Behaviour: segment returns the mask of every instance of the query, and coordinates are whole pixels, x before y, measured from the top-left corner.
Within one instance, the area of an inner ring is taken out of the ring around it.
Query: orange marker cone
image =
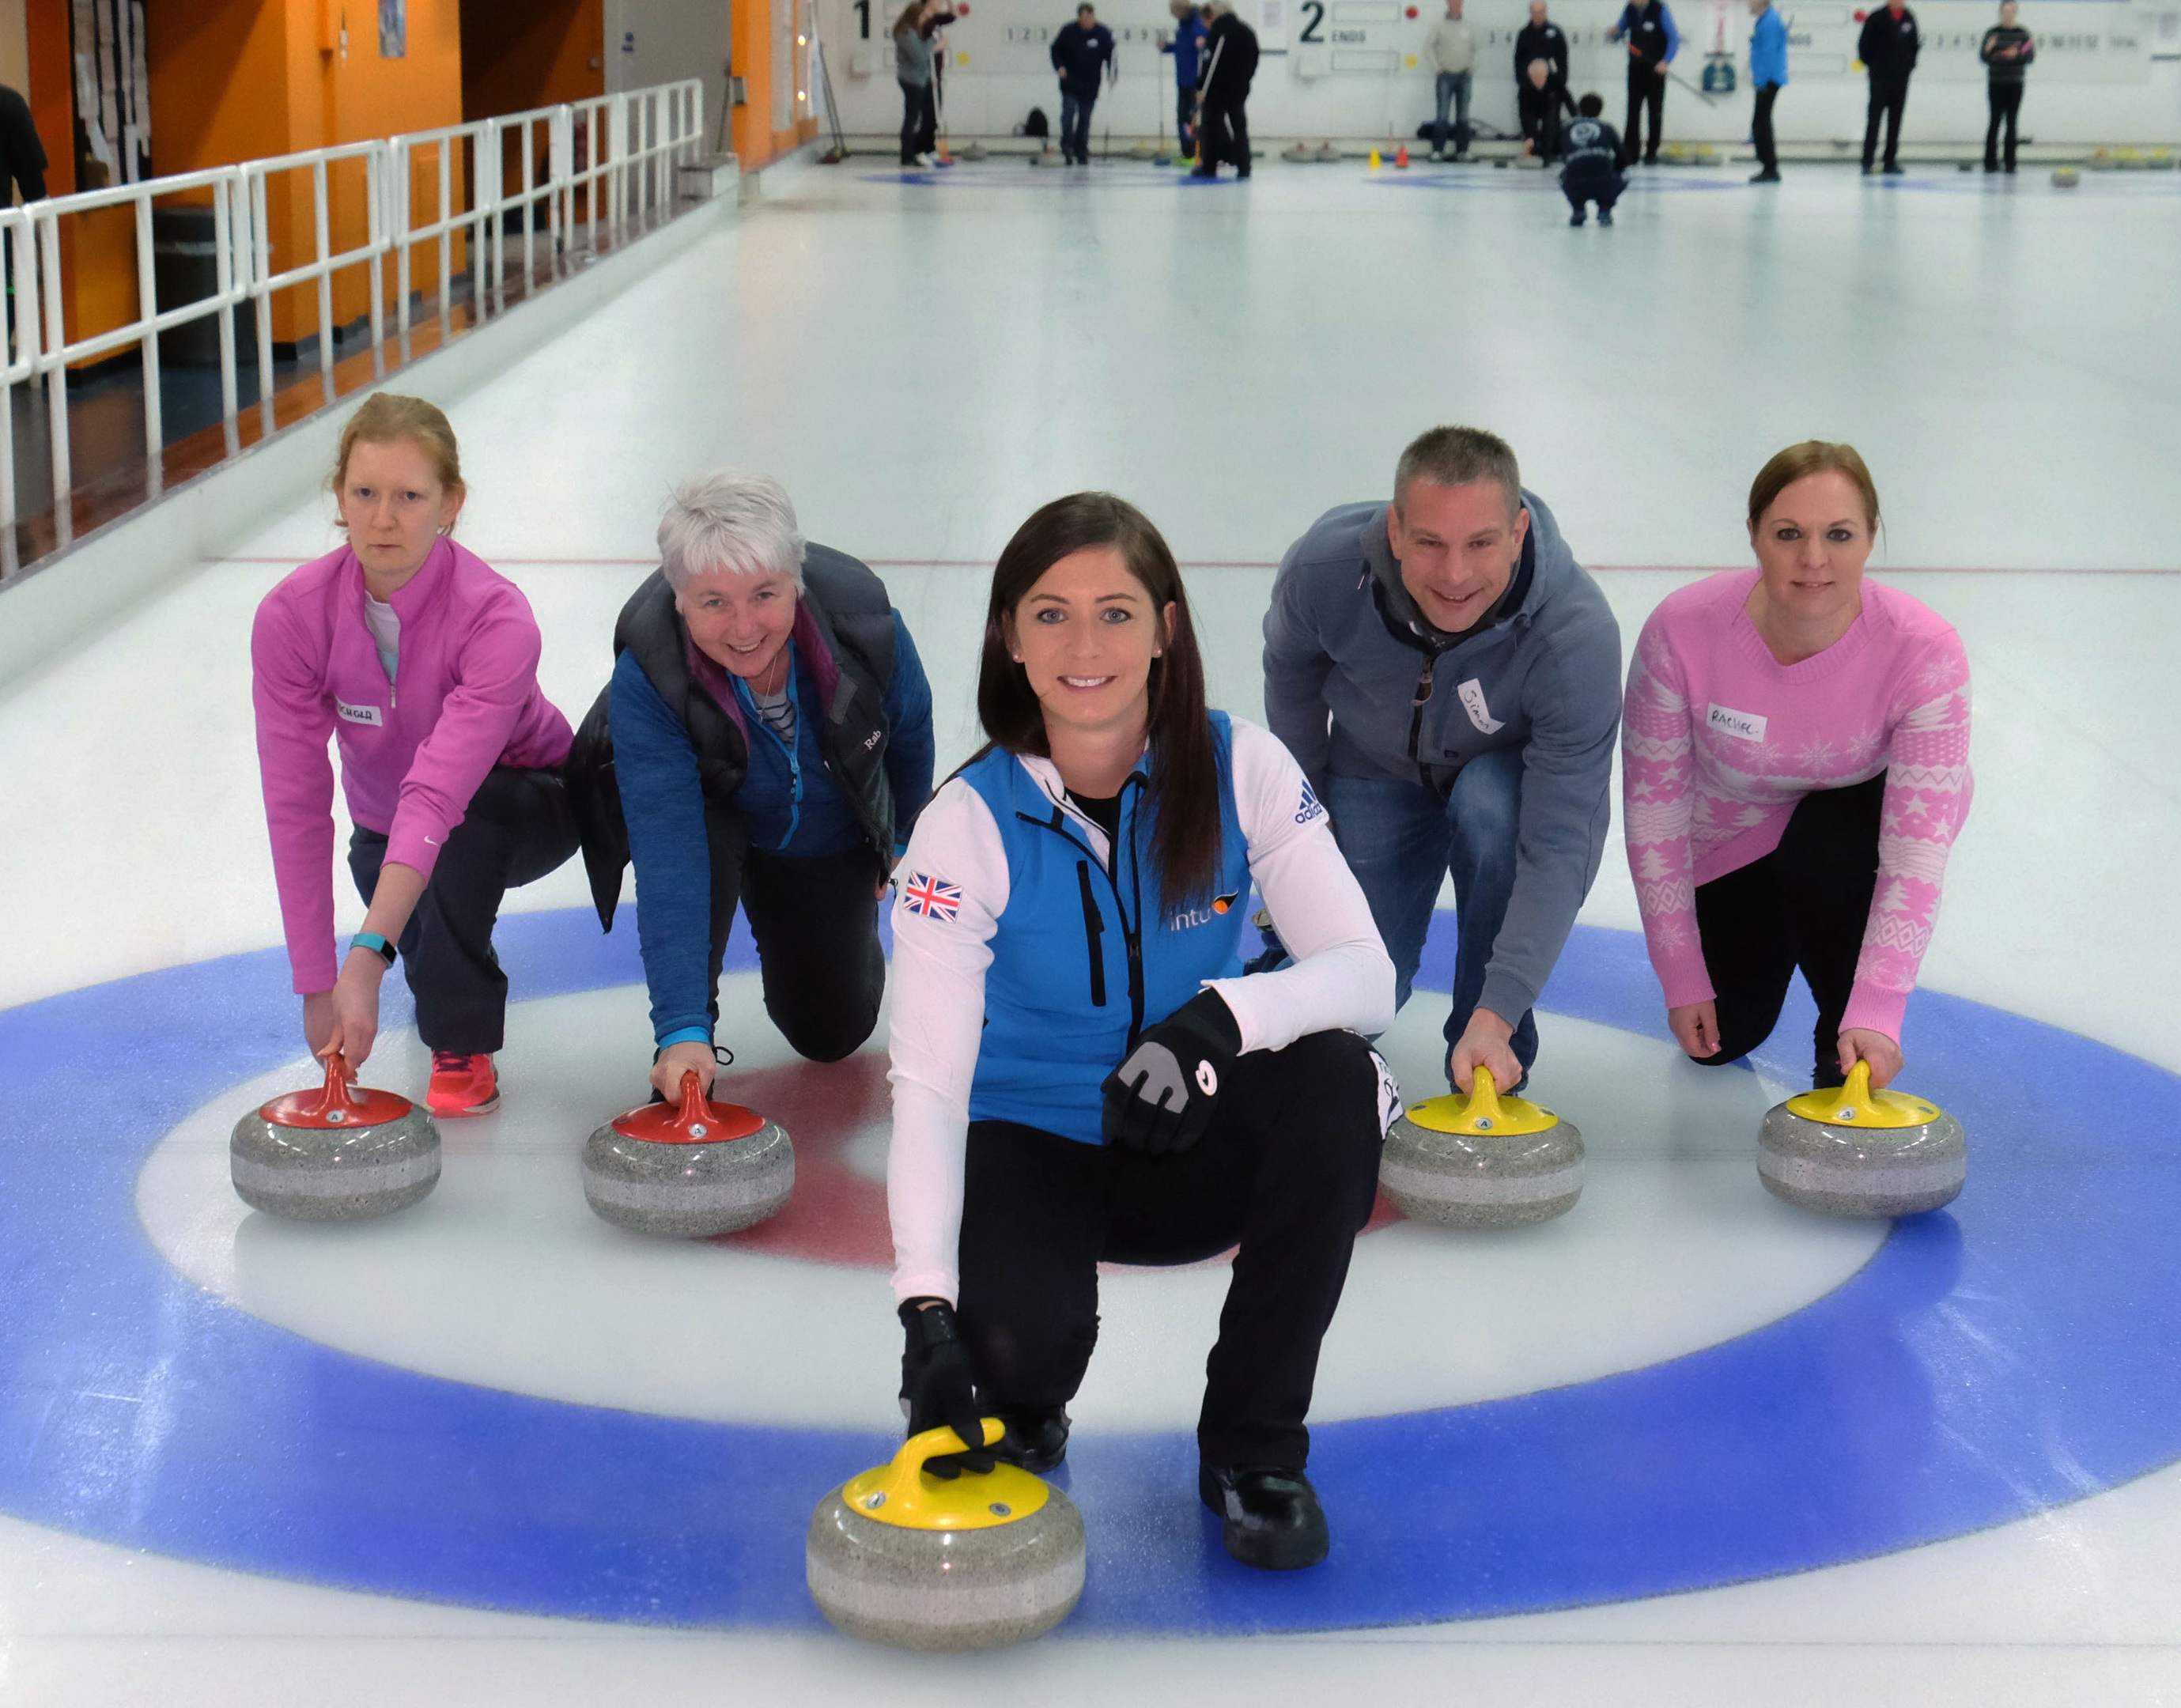
[[[1410,164],[1409,152],[1404,142],[1399,148],[1394,163],[1398,169],[1406,169]]]

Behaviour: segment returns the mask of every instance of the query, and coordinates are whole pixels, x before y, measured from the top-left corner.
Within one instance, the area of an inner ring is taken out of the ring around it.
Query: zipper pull
[[[1411,709],[1421,709],[1433,696],[1436,659],[1427,658],[1420,671]]]

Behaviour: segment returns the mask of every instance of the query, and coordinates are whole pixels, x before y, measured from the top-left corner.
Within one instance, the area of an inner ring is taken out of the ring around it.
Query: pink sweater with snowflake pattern
[[[1634,651],[1626,692],[1623,739],[1624,831],[1648,947],[1670,1008],[1714,997],[1697,927],[1693,891],[1772,852],[1797,801],[1813,791],[1850,786],[1886,772],[1875,890],[1842,1026],[1875,1030],[1898,1042],[1906,1002],[1931,936],[1948,852],[1970,802],[1968,672],[1955,630],[1922,604],[1897,589],[1865,580],[1860,615],[1838,642],[1814,657],[1785,666],[1772,656],[1744,607],[1759,576],[1754,569],[1717,575],[1669,595],[1646,622]]]

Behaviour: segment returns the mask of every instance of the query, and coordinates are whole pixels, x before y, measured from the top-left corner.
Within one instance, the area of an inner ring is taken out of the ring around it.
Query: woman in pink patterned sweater
[[[1629,672],[1623,735],[1625,834],[1650,957],[1663,987],[1673,1036],[1694,1061],[1719,1065],[1741,1059],[1770,1035],[1797,966],[1818,1003],[1814,1083],[1836,1086],[1858,1058],[1881,1086],[1900,1072],[1902,1019],[1935,920],[1946,856],[1970,802],[1968,673],[1955,630],[1912,597],[1863,578],[1880,514],[1875,484],[1853,447],[1812,440],[1778,453],[1759,474],[1750,494],[1748,527],[1759,567],[1714,576],[1669,595],[1644,624]]]

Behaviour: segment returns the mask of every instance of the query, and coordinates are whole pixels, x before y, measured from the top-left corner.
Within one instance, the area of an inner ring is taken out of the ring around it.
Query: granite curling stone
[[[1489,1071],[1479,1066],[1473,1074],[1471,1095],[1452,1094],[1430,1099],[1405,1112],[1387,1131],[1379,1181],[1388,1198],[1409,1219],[1442,1226],[1471,1229],[1508,1228],[1540,1223],[1563,1214],[1575,1205],[1582,1188],[1585,1152],[1581,1133],[1572,1124],[1524,1098],[1498,1096]]]
[[[230,1144],[231,1177],[237,1193],[251,1208],[295,1219],[329,1222],[356,1221],[382,1216],[419,1202],[434,1189],[441,1173],[441,1138],[430,1114],[395,1093],[354,1087],[351,1072],[339,1052],[329,1056],[323,1088],[286,1094],[244,1115],[233,1130]]]
[[[2051,175],[2051,181],[2057,187],[2064,189],[2073,188],[2079,185],[2081,180],[2080,169],[2073,166],[2062,166],[2054,169]]]
[[[825,1496],[814,1512],[806,1543],[806,1581],[812,1598],[831,1623],[848,1635],[908,1649],[928,1651],[987,1650],[1039,1637],[1064,1620],[1080,1598],[1085,1578],[1086,1538],[1080,1512],[1064,1494],[1011,1464],[944,1480],[923,1470],[929,1457],[964,1451],[955,1432],[942,1427],[910,1438],[890,1463],[864,1473]],[[1003,1432],[997,1418],[986,1418],[983,1441],[997,1445]]]
[[[631,1111],[591,1133],[584,1151],[583,1175],[585,1195],[592,1209],[606,1220],[638,1232],[683,1238],[706,1238],[747,1229],[770,1218],[787,1202],[794,1185],[794,1158],[788,1134],[778,1125],[738,1105],[708,1100],[694,1070],[684,1074],[681,1104],[654,1103]]]
[[[1941,1208],[1960,1193],[1966,1179],[1966,1138],[1959,1121],[1923,1098],[1869,1087],[1868,1064],[1858,1061],[1841,1087],[1805,1092],[1770,1109],[1761,1128],[1759,1154],[1759,1177],[1772,1194],[1803,1208],[1841,1217],[1892,1218]]]

